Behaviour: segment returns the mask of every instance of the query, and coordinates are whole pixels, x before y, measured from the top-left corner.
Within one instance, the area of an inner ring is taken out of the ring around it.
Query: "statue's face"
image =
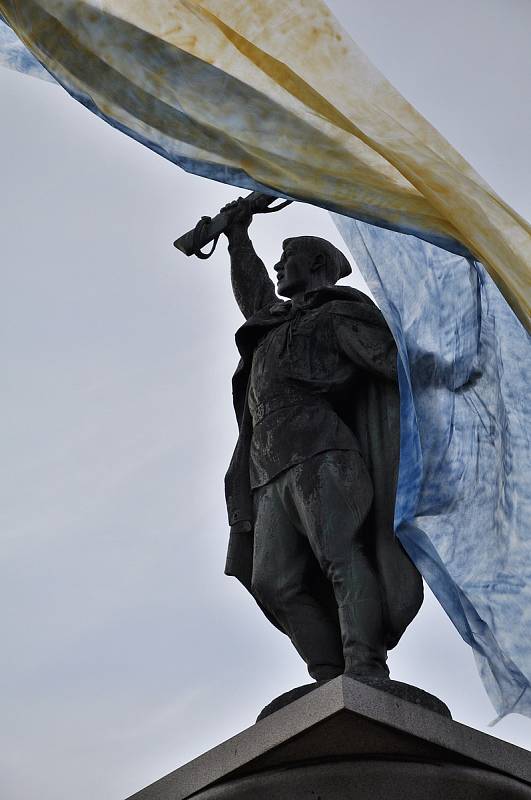
[[[311,268],[317,254],[311,249],[303,246],[295,241],[290,241],[284,248],[279,262],[274,266],[277,276],[277,291],[280,296],[291,298],[298,293],[308,291],[311,287]]]

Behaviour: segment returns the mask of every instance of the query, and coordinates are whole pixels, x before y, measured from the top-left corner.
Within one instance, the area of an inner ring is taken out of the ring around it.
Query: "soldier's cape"
[[[388,648],[394,647],[420,607],[423,595],[422,579],[394,534],[394,511],[400,447],[400,419],[399,396],[397,384],[379,375],[377,370],[367,369],[354,397],[336,410],[354,432],[373,482],[374,498],[364,531],[367,549],[382,586]],[[249,475],[249,451],[252,432],[252,423],[247,400],[248,385],[253,353],[256,345],[263,335],[285,321],[276,304],[262,309],[250,318],[237,332],[236,339],[241,358],[233,379],[233,401],[239,428],[239,436],[226,479],[227,506],[231,530],[225,570],[226,574],[234,576],[252,593],[253,543],[253,509]],[[387,328],[381,313],[366,295],[350,287],[330,287],[314,293],[313,307],[340,300],[343,314],[348,314],[357,325],[356,348],[361,356],[357,365],[366,367],[374,358],[370,343],[378,329]],[[333,602],[331,587],[315,565],[311,589],[326,602]],[[268,613],[269,619],[282,630],[281,624]],[[390,357],[396,359],[396,350]]]

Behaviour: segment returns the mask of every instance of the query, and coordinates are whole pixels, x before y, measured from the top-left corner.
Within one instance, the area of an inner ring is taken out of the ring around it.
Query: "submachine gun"
[[[174,242],[174,246],[187,256],[194,255],[201,259],[208,259],[213,253],[220,235],[224,232],[231,222],[231,210],[219,212],[214,218],[203,215],[194,228],[181,236]],[[253,191],[245,199],[249,206],[249,210],[252,214],[277,212],[290,204],[293,200],[283,200],[278,206],[272,206],[273,202],[280,198]],[[202,248],[209,244],[213,242],[212,249],[206,253],[202,252]]]

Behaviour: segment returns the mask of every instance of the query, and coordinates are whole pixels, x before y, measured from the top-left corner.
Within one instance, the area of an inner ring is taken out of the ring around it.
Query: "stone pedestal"
[[[340,677],[285,707],[234,737],[133,795],[130,800],[268,800],[394,800],[531,800],[531,753],[455,722],[429,710],[345,677]]]

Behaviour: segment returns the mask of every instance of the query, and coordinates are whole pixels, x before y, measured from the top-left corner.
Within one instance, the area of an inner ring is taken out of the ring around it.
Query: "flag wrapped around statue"
[[[474,648],[487,690],[500,715],[513,711],[531,714],[531,646],[527,634],[531,602],[531,546],[524,528],[531,516],[531,479],[525,467],[531,428],[525,369],[529,359],[529,265],[531,261],[531,226],[514,212],[370,63],[320,0],[153,0],[0,0],[0,11],[10,29],[3,26],[0,39],[5,64],[38,74],[41,66],[75,98],[110,124],[192,173],[241,187],[308,202],[335,212],[337,224],[394,333],[400,350],[401,460],[395,523],[398,536],[465,640]]]

